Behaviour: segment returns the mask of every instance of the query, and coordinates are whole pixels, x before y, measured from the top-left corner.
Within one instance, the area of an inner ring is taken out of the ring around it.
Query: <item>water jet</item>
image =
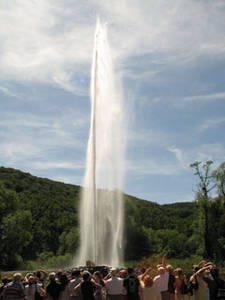
[[[123,259],[123,218],[124,213],[122,193],[124,169],[125,133],[124,114],[121,89],[116,85],[116,81],[107,34],[107,27],[98,20],[95,35],[91,79],[90,97],[91,99],[91,120],[86,160],[86,167],[81,198],[80,211],[80,244],[78,264],[85,265],[87,260],[95,263],[95,265],[101,265],[120,266]]]

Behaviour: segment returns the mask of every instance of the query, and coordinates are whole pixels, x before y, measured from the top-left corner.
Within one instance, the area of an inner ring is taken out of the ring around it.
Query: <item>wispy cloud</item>
[[[224,157],[225,149],[224,145],[223,145],[219,143],[213,143],[209,144],[204,144],[190,148],[188,148],[182,149],[175,146],[170,147],[169,146],[167,150],[173,153],[178,163],[176,167],[181,169],[179,170],[188,170],[191,163],[195,161],[205,161],[210,160],[214,161],[216,166],[217,165],[224,161]]]
[[[79,133],[87,126],[87,116],[80,113],[68,110],[60,116],[55,120],[55,116],[48,115],[44,116],[42,115],[29,114],[13,111],[5,111],[0,122],[0,137],[1,141],[0,150],[1,164],[13,165],[21,163],[26,164],[28,161],[30,165],[34,164],[34,169],[39,163],[39,168],[46,168],[45,166],[53,168],[57,168],[57,163],[51,162],[57,154],[61,151],[64,153],[75,151],[83,151],[85,154],[85,148],[86,146]],[[70,169],[70,163],[66,164],[60,163],[58,161],[58,168],[66,168]],[[49,164],[45,162],[42,163],[44,158],[48,158]]]
[[[187,103],[189,102],[202,101],[210,101],[221,100],[225,100],[225,92],[221,92],[221,93],[208,94],[204,95],[198,95],[186,97],[185,96],[182,100]]]
[[[197,129],[198,132],[200,133],[206,130],[213,128],[215,128],[224,123],[225,123],[225,117],[220,118],[210,119],[209,119],[203,122]]]
[[[54,162],[44,161],[33,162],[32,161],[31,166],[29,162],[29,164],[31,168],[33,169],[40,170],[47,170],[58,169],[77,170],[83,170],[85,166],[85,165],[84,161],[83,163],[74,161],[70,160],[72,161],[52,161]]]
[[[174,146],[172,147],[168,147],[167,150],[174,154],[177,160],[178,161],[181,168],[181,169],[185,169],[184,170],[188,168],[186,167],[188,167],[186,158],[184,158],[184,154],[182,150]]]
[[[20,99],[21,98],[20,96],[9,89],[3,86],[0,86],[0,94],[1,92],[7,96],[9,96],[11,98],[16,98]]]
[[[88,78],[91,61],[94,29],[97,15],[104,16],[104,21],[109,23],[110,30],[109,34],[114,57],[121,62],[120,68],[125,69],[127,74],[132,74],[132,70],[126,67],[127,59],[135,56],[150,55],[148,65],[186,64],[202,55],[225,55],[224,29],[225,25],[224,13],[225,5],[220,0],[211,2],[203,1],[186,0],[152,1],[125,0],[121,1],[97,0],[82,2],[72,2],[68,0],[62,1],[58,0],[52,1],[39,0],[31,1],[22,0],[14,2],[0,2],[0,18],[1,22],[0,33],[0,57],[1,79],[28,82],[41,82],[56,85],[71,92],[87,96],[88,91],[87,87],[80,84],[78,79],[83,77]],[[140,75],[143,70],[139,69]],[[155,69],[153,73],[159,71]],[[143,65],[147,64],[143,61]]]

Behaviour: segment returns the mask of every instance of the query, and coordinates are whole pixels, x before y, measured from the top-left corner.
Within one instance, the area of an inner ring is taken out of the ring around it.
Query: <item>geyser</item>
[[[125,129],[121,90],[115,82],[112,59],[108,42],[106,25],[102,25],[98,19],[95,35],[91,80],[91,122],[87,152],[86,165],[86,170],[84,178],[80,209],[80,238],[79,265],[85,265],[86,261],[91,261],[98,265],[120,266],[123,256],[123,218],[124,212],[122,194],[122,187],[124,171]]]

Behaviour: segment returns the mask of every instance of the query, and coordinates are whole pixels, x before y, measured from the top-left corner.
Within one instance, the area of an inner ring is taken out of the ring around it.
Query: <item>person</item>
[[[64,273],[62,273],[60,277],[61,290],[59,294],[59,300],[70,300],[70,295],[69,282],[66,274]]]
[[[57,282],[56,281],[56,274],[53,272],[49,274],[49,283],[46,288],[46,292],[49,299],[50,298],[52,300],[58,300],[61,289],[61,284]]]
[[[37,277],[36,278],[37,283],[41,284],[42,288],[44,288],[44,285],[48,277],[48,273],[44,270],[40,269],[38,270],[33,274]]]
[[[123,289],[123,279],[119,277],[116,276],[117,272],[117,271],[114,267],[112,270],[111,268],[110,274],[111,278],[109,278],[106,282],[105,286],[106,290],[107,299],[112,300],[121,300],[123,299],[122,295]]]
[[[102,278],[102,274],[98,271],[96,271],[95,273],[94,271],[93,277],[96,283],[100,284],[101,286],[101,288],[96,288],[94,295],[95,295],[95,299],[98,300],[103,300],[103,291],[105,287],[105,284]]]
[[[201,275],[200,276],[207,285],[208,286],[209,294],[209,299],[212,300],[217,300],[217,296],[219,287],[219,275],[218,271],[213,265],[209,264],[198,270],[197,275]],[[206,273],[207,270],[209,270],[210,271]]]
[[[175,279],[175,300],[185,300],[185,295],[188,294],[187,280],[185,274],[183,274],[183,272],[181,268],[177,268],[175,271],[176,274]]]
[[[200,266],[205,266],[207,262],[203,261],[196,265],[194,267],[194,273],[190,278],[190,283],[193,284],[194,282],[195,286],[195,289],[193,289],[193,294],[192,299],[195,300],[203,300],[208,299],[207,295],[208,289],[207,285],[202,278],[201,273],[204,272],[207,277],[206,271],[203,270],[199,272],[199,270],[203,268],[203,267]]]
[[[161,295],[157,288],[153,286],[153,280],[151,276],[148,274],[151,272],[152,268],[150,267],[139,277],[140,285],[139,291],[141,300],[161,300]]]
[[[3,292],[4,290],[7,286],[10,281],[9,281],[7,277],[4,277],[2,280],[2,284],[0,286],[0,300],[4,299],[3,298]]]
[[[138,300],[140,299],[139,294],[139,287],[140,283],[138,279],[134,273],[134,269],[132,268],[128,268],[128,277],[124,279],[123,285],[127,292],[127,300]]]
[[[81,275],[80,270],[77,269],[76,271],[76,269],[72,271],[71,276],[72,277],[69,283],[70,292],[71,300],[81,300],[82,298],[81,294],[78,290],[77,293],[74,289],[77,285],[81,283],[81,279],[80,277]]]
[[[91,280],[91,275],[88,271],[84,271],[82,275],[83,281],[76,286],[74,287],[74,291],[76,292],[80,289],[82,295],[82,299],[85,300],[95,300],[94,294],[95,290],[95,287],[100,288],[101,288],[101,285],[97,283],[93,280]]]
[[[168,284],[169,278],[169,273],[163,266],[159,266],[157,270],[158,271],[158,275],[154,277],[153,282],[154,287],[156,287],[161,294],[161,296],[162,300],[169,300]]]
[[[142,267],[141,267],[139,271],[139,275],[137,277],[139,281],[140,281],[143,275],[146,271],[146,268]]]
[[[128,273],[127,270],[123,269],[121,269],[119,273],[119,277],[123,279],[127,278],[128,277]],[[122,298],[123,300],[127,300],[127,292],[125,288],[123,288],[122,291]]]
[[[26,284],[24,289],[24,293],[26,297],[26,300],[35,300],[36,297],[35,296],[37,292],[40,297],[39,297],[40,299],[43,295],[44,297],[45,292],[42,288],[42,285],[38,283],[35,281],[35,277],[33,275],[29,275],[27,278],[27,284]]]
[[[166,268],[169,274],[168,283],[169,300],[175,300],[175,283],[176,279],[175,281],[174,271],[173,267],[171,265],[167,265]]]
[[[13,276],[13,281],[9,283],[5,289],[4,288],[3,295],[3,300],[22,300],[25,298],[24,289],[21,280],[22,280],[22,276],[21,273],[15,273]]]

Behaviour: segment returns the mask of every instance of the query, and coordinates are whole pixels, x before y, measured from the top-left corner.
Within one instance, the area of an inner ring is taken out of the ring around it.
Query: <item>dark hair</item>
[[[60,277],[63,273],[64,272],[60,269],[59,269],[56,274],[59,279]]]
[[[2,282],[4,285],[8,283],[9,282],[10,282],[8,278],[6,277],[5,276],[2,280]]]
[[[76,277],[80,276],[80,270],[73,270],[71,274],[71,275]]]
[[[94,275],[97,275],[101,280],[102,276],[102,273],[101,275],[100,271],[96,271],[95,270]]]
[[[212,269],[210,272],[214,279],[217,279],[219,276],[219,269],[215,268],[216,269]]]
[[[85,281],[89,280],[90,276],[89,272],[84,272],[82,276],[84,281]]]
[[[128,268],[127,270],[128,274],[132,274],[134,271],[134,269],[132,268]]]
[[[35,273],[36,277],[40,279],[41,279],[41,271],[39,270],[38,269]]]
[[[198,270],[200,270],[200,267],[197,265],[193,265],[193,270],[195,274]]]

